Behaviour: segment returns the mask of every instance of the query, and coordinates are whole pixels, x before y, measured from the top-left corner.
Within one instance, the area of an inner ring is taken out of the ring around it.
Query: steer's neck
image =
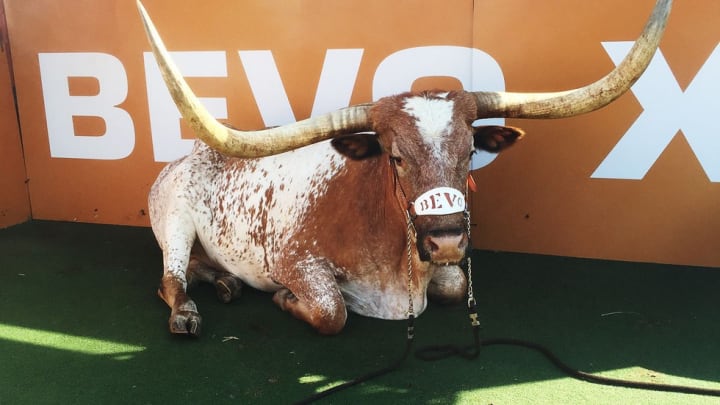
[[[340,266],[364,264],[371,267],[378,265],[396,266],[397,259],[404,251],[406,244],[406,224],[403,210],[396,196],[391,166],[387,154],[359,161],[347,160],[345,168],[336,176],[328,182],[327,189],[324,197],[317,200],[308,214],[307,222],[310,229],[306,229],[317,241],[318,254],[331,258]]]

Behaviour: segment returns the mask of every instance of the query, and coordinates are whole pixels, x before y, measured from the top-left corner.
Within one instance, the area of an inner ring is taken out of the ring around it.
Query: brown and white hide
[[[417,208],[409,204],[431,190],[455,190],[464,195],[471,154],[476,146],[495,152],[513,143],[523,133],[513,128],[492,126],[476,129],[470,125],[475,116],[475,103],[465,92],[428,92],[419,94],[408,93],[379,100],[371,110],[375,133],[352,134],[269,157],[250,159],[229,158],[198,141],[191,154],[167,166],[154,184],[149,199],[152,226],[163,253],[165,272],[159,293],[172,309],[170,327],[172,332],[198,335],[201,322],[195,303],[185,294],[188,283],[197,280],[214,282],[220,298],[226,302],[237,296],[242,283],[264,291],[275,291],[274,302],[326,335],[339,332],[345,324],[348,309],[362,315],[387,319],[407,318],[410,295],[417,315],[425,309],[428,296],[448,303],[463,299],[467,280],[458,265],[468,249],[464,204],[451,214],[415,216],[410,234],[412,271],[409,285],[406,208],[413,216]],[[446,205],[454,202],[445,198]]]

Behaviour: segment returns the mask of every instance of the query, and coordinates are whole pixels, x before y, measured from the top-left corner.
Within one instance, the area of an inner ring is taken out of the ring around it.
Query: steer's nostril
[[[459,228],[453,228],[442,229],[438,229],[430,231],[428,235],[432,238],[449,237],[462,237],[463,229]]]
[[[466,252],[469,240],[462,227],[452,223],[445,226],[437,226],[420,234],[423,236],[418,239],[417,247],[421,260],[439,263],[456,263],[463,259]]]
[[[424,239],[425,250],[431,254],[441,253],[445,254],[451,252],[455,252],[459,250],[464,241],[463,234],[448,234],[446,233],[438,236],[430,235]]]

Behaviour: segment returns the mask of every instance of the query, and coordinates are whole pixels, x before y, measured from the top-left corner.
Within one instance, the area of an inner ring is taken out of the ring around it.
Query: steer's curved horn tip
[[[478,118],[504,117],[509,118],[565,118],[591,112],[603,107],[624,94],[639,78],[648,66],[660,43],[666,26],[673,0],[658,0],[641,34],[637,39],[630,52],[615,69],[602,78],[586,86],[571,90],[545,93],[477,92],[473,92],[477,102]]]
[[[136,0],[136,6],[140,14],[143,25],[146,31],[148,32],[152,29],[148,26],[153,24],[150,22],[150,18],[144,6],[140,0]]]
[[[146,17],[146,11],[141,1],[140,0],[136,0],[136,6],[140,12],[143,16],[144,17]]]

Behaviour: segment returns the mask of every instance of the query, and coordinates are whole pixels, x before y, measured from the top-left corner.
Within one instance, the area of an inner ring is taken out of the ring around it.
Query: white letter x
[[[647,70],[631,89],[644,109],[643,112],[610,153],[590,177],[594,178],[631,179],[642,179],[680,129],[711,182],[720,182],[720,109],[720,102],[717,97],[720,92],[720,48],[719,44],[698,72],[683,94],[662,53],[658,50]],[[619,64],[632,46],[633,42],[604,42],[603,45],[615,64]]]

